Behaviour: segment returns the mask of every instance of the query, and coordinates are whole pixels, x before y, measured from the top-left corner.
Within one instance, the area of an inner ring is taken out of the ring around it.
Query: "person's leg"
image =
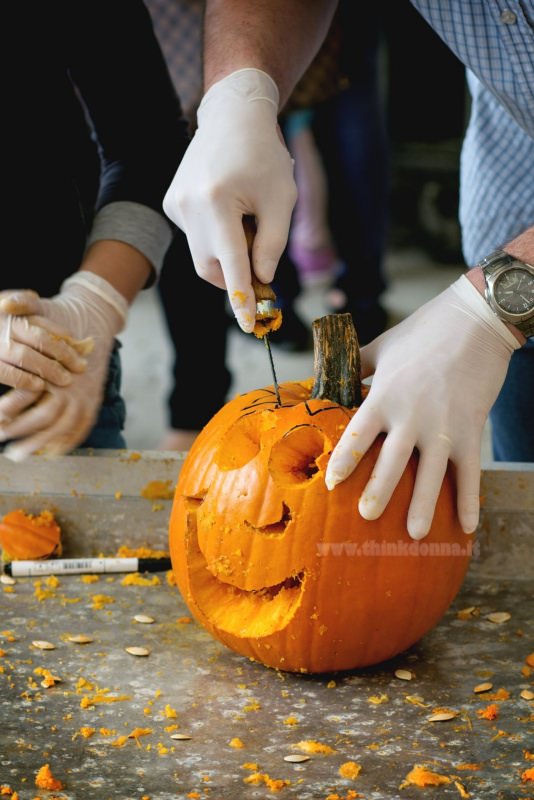
[[[380,95],[378,62],[380,37],[378,13],[369,8],[358,40],[346,39],[343,48],[343,66],[351,85],[316,109],[313,128],[327,174],[329,191],[329,221],[337,254],[344,269],[335,282],[336,291],[329,294],[332,311],[352,313],[360,341],[364,345],[386,328],[387,316],[379,301],[386,285],[383,262],[387,241],[389,190],[389,151],[382,99]]]
[[[275,275],[271,285],[276,295],[276,303],[282,312],[282,325],[278,330],[270,334],[269,339],[271,344],[288,352],[303,352],[312,348],[312,340],[311,329],[303,321],[297,313],[294,306],[296,300],[302,290],[298,268],[290,253],[290,240],[289,240],[279,261]],[[291,138],[287,126],[287,120],[281,120],[281,126],[285,136]]]
[[[288,241],[280,259],[271,285],[276,297],[276,305],[282,310],[282,323],[280,328],[268,336],[271,344],[287,352],[304,352],[309,350],[313,347],[311,329],[300,317],[295,309],[295,302],[302,290],[297,265],[290,254],[290,245]],[[281,120],[281,126],[285,133],[285,121]]]
[[[534,339],[530,339],[524,347],[513,353],[505,382],[490,413],[493,457],[496,461],[525,462],[534,462]]]
[[[232,378],[226,363],[227,335],[230,318],[226,309],[226,293],[200,278],[194,269],[186,238],[181,231],[177,231],[165,259],[158,286],[166,323],[174,352],[172,375],[173,380],[168,402],[170,431],[161,444],[166,449],[187,449],[197,434],[226,401]],[[194,322],[191,321],[191,309],[194,309]]]
[[[282,311],[282,323],[280,329],[269,334],[269,339],[271,344],[287,352],[303,352],[313,349],[311,326],[306,325],[295,310],[294,303],[301,291],[301,286],[296,265],[289,254],[289,246],[286,246],[278,265],[274,279],[271,284],[277,298],[276,303]]]
[[[293,112],[287,116],[284,126],[284,132],[288,148],[294,160],[294,172],[298,190],[298,195],[292,218],[289,241],[289,253],[297,267],[300,281],[304,287],[331,282],[336,264],[336,257],[328,222],[328,186],[323,162],[311,127],[314,112],[310,109]]]

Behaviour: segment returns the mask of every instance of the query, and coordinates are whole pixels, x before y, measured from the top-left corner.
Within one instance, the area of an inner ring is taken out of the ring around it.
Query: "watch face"
[[[496,278],[494,286],[494,296],[496,301],[501,308],[507,312],[513,314],[524,314],[530,311],[534,308],[534,278],[528,271],[518,268],[511,268]]]

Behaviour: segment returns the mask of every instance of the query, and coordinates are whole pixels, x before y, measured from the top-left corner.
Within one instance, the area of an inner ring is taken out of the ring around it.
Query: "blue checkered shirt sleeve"
[[[467,78],[472,100],[469,121],[461,155],[460,219],[462,228],[462,246],[466,264],[473,265],[494,249],[501,246],[534,223],[534,5],[532,0],[411,0],[414,5],[467,68]]]

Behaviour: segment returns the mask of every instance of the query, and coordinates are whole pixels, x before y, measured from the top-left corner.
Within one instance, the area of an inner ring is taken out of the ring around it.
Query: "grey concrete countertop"
[[[525,660],[534,651],[532,557],[534,538],[534,468],[502,465],[483,474],[484,511],[478,535],[481,550],[471,564],[464,586],[442,621],[416,645],[394,659],[371,668],[335,674],[311,676],[281,673],[245,659],[216,642],[192,619],[168,573],[145,575],[141,585],[122,575],[24,578],[0,587],[0,784],[18,792],[18,799],[143,800],[282,798],[349,800],[385,800],[429,797],[522,800],[534,796],[534,784],[520,778],[532,766],[534,703],[520,694],[534,690],[534,673]],[[67,555],[114,555],[119,544],[165,548],[172,492],[160,499],[146,496],[146,485],[155,480],[172,489],[182,459],[178,454],[111,452],[97,456],[75,455],[60,460],[53,469],[35,458],[27,471],[0,458],[0,514],[14,508],[53,508],[66,532]],[[422,766],[450,781],[434,787],[401,786],[414,765]],[[64,788],[49,792],[35,788],[35,774],[46,763]],[[303,753],[304,742],[311,742],[310,759],[301,763],[288,763],[283,757]],[[361,767],[357,777],[343,777],[338,770],[349,761]],[[455,712],[449,719],[430,720],[436,710]],[[478,714],[495,705],[499,716],[490,720]],[[487,614],[508,612],[504,622],[491,622]],[[147,648],[147,656],[130,655],[126,647]],[[151,625],[134,620],[140,613],[154,618]],[[411,672],[411,681],[395,676],[398,668]],[[55,649],[41,650],[32,643],[45,640]],[[83,645],[69,639],[79,634],[92,639]],[[485,693],[473,692],[483,681],[492,685]],[[50,674],[59,680],[52,686],[41,685]],[[192,738],[172,739],[178,733]]]

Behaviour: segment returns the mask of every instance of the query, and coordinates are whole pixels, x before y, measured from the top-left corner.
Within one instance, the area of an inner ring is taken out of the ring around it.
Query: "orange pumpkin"
[[[347,371],[359,365],[359,353],[354,353],[352,320],[348,314],[328,316],[314,322],[315,380],[281,383],[279,404],[272,386],[254,390],[230,400],[205,426],[187,455],[178,478],[169,525],[170,554],[177,585],[193,617],[215,637],[236,652],[276,669],[314,673],[359,668],[391,658],[415,643],[440,620],[460,588],[468,566],[472,539],[464,534],[457,519],[454,476],[450,468],[444,480],[430,533],[421,543],[410,540],[406,527],[408,508],[413,490],[418,459],[415,451],[387,507],[379,519],[367,522],[358,514],[357,503],[379,453],[383,437],[379,437],[350,477],[329,492],[323,479],[330,454],[360,402],[358,379],[348,379]]]
[[[3,549],[3,557],[5,561],[25,559],[31,560],[61,555],[61,530],[52,513],[46,509],[36,516],[21,509],[8,512],[0,523],[0,544]]]

